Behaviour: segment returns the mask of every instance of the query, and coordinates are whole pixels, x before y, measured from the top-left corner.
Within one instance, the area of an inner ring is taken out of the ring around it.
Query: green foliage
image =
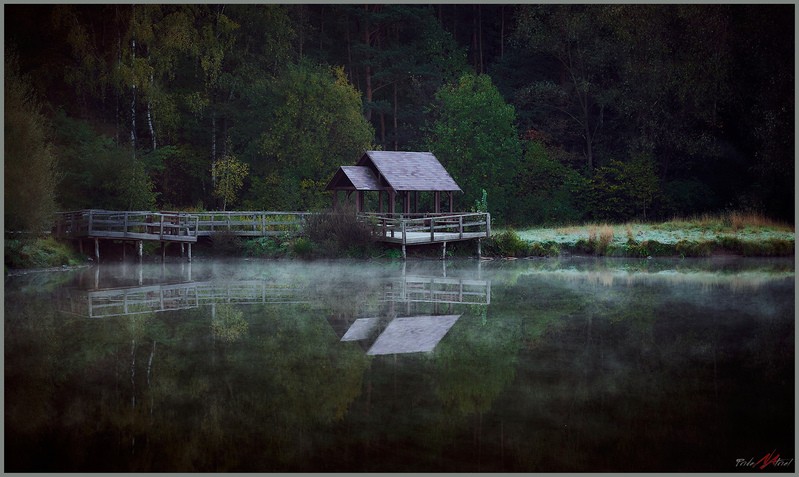
[[[385,257],[391,260],[397,260],[402,259],[402,254],[401,250],[394,248],[385,251],[384,254]]]
[[[659,190],[658,181],[652,161],[645,157],[639,156],[628,162],[612,160],[606,165],[596,169],[591,179],[588,191],[589,199],[589,209],[593,218],[599,220],[623,221],[632,218],[641,218],[646,219],[646,213]]]
[[[245,255],[252,257],[275,258],[280,258],[288,256],[291,243],[290,237],[271,236],[269,237],[261,237],[254,239],[247,240],[243,242],[243,250]]]
[[[601,219],[657,218],[718,211],[726,207],[758,212],[787,221],[794,221],[793,26],[788,5],[524,5],[200,5],[9,5],[6,42],[19,50],[19,70],[44,104],[40,111],[62,109],[89,129],[88,137],[55,117],[52,153],[59,162],[57,196],[62,207],[144,208],[148,203],[173,208],[215,203],[214,188],[208,171],[221,157],[234,156],[251,168],[239,194],[243,208],[321,210],[330,202],[323,186],[337,165],[352,163],[364,149],[433,150],[464,189],[457,208],[468,211],[486,189],[496,222],[517,225]],[[49,142],[20,131],[31,123],[22,118],[6,121],[6,168],[12,168],[11,146],[30,150],[30,157],[44,158],[29,145]],[[6,200],[10,225],[16,204],[31,204],[28,198]],[[35,166],[29,179],[47,177],[52,166]],[[524,139],[538,144],[521,156],[517,128]],[[7,176],[7,196],[21,182]],[[9,96],[5,116],[19,109]],[[44,39],[55,48],[45,48],[29,38]],[[50,204],[47,193],[33,198]]]
[[[482,189],[482,195],[480,199],[476,201],[472,209],[473,212],[482,212],[484,213],[489,211],[488,208],[487,193],[485,189]]]
[[[479,201],[483,188],[492,199],[492,212],[499,221],[512,217],[513,177],[521,155],[521,148],[516,129],[514,108],[506,103],[487,75],[465,74],[455,83],[445,85],[436,94],[437,104],[434,114],[436,119],[430,131],[428,142],[430,149],[439,159],[460,186],[464,193],[459,201],[463,207]]]
[[[509,229],[493,234],[490,238],[485,241],[485,249],[487,255],[491,255],[507,257],[519,257],[528,255],[529,249],[529,245],[523,240],[519,236],[513,229]]]
[[[221,232],[217,232],[211,235],[211,239],[213,248],[213,253],[219,255],[227,256],[238,255],[245,249],[244,243],[240,237],[231,232],[223,231]]]
[[[305,210],[318,207],[329,201],[323,191],[323,185],[339,165],[351,163],[372,144],[373,131],[361,114],[361,101],[358,93],[348,82],[342,68],[330,68],[303,62],[297,65],[290,65],[273,83],[258,86],[273,99],[270,114],[261,117],[262,132],[258,138],[258,150],[253,168],[254,180],[247,202],[255,207],[276,210]]]
[[[6,230],[23,231],[38,233],[51,228],[53,214],[56,210],[56,187],[57,183],[56,152],[50,140],[49,122],[42,113],[42,108],[35,96],[28,79],[20,75],[14,56],[6,51],[4,94],[5,106],[4,115],[4,217]]]
[[[155,208],[156,196],[153,183],[142,161],[134,158],[131,150],[116,146],[111,138],[98,133],[86,122],[68,117],[63,111],[58,111],[54,120],[56,143],[61,166],[64,175],[59,188],[62,205],[66,209],[93,208],[103,208],[113,210],[150,210]]]
[[[585,204],[580,204],[579,200],[587,187],[587,182],[580,174],[563,163],[559,158],[565,155],[562,151],[550,148],[538,141],[528,141],[526,145],[524,157],[516,181],[517,190],[515,202],[520,222],[531,224],[558,224],[579,222],[583,217]]]
[[[227,205],[235,202],[242,187],[244,179],[248,173],[248,165],[241,162],[233,155],[228,155],[223,158],[212,165],[212,176],[215,180],[214,195],[223,200],[223,211],[226,210]]]
[[[312,241],[305,237],[299,237],[292,243],[292,252],[297,256],[304,258],[310,258],[314,251],[314,245]]]
[[[61,266],[74,266],[83,262],[76,252],[67,244],[49,237],[40,239],[26,240],[5,240],[4,245],[4,258],[6,266],[12,268],[41,268]]]

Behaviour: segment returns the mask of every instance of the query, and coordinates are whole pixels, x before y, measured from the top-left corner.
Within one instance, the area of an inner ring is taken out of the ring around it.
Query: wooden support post
[[[434,209],[435,213],[440,213],[440,191],[435,191],[434,194],[434,199],[435,205]]]
[[[442,260],[445,260],[446,258],[446,246],[447,242],[445,241],[446,242],[442,242]]]
[[[402,256],[403,260],[406,260],[407,256],[406,255],[406,246],[404,242],[402,245]]]
[[[185,245],[186,244],[182,243],[180,245],[180,257],[182,258],[184,257],[185,249]]]
[[[125,262],[126,258],[126,243],[123,239],[122,244],[122,251],[123,263]]]
[[[191,262],[191,243],[188,243],[188,261]]]
[[[167,243],[163,241],[161,243],[161,247],[162,263],[165,262],[166,248]]]
[[[478,258],[480,258],[482,257],[481,252],[481,239],[478,239],[477,242],[477,250]]]
[[[435,219],[431,217],[430,222],[430,241],[432,242],[435,240],[434,239]]]
[[[491,222],[490,213],[486,213],[486,238],[490,237],[491,233]]]
[[[143,240],[139,240],[137,244],[137,255],[140,262],[142,261],[143,257]]]
[[[454,210],[454,193],[451,191],[449,191],[449,210],[451,214]]]
[[[99,239],[95,238],[95,259],[99,264],[100,258]]]
[[[459,225],[459,239],[463,239],[463,215],[461,215],[458,217]]]

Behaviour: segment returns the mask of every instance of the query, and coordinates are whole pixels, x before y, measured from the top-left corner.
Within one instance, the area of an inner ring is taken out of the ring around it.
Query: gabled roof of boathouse
[[[341,166],[334,175],[327,187],[328,190],[333,189],[341,189],[372,191],[386,189],[380,185],[378,178],[373,171],[369,167],[359,166]]]
[[[405,191],[462,191],[458,185],[434,155],[428,152],[370,151],[366,151],[355,166],[341,166],[328,185],[326,190],[384,190]]]

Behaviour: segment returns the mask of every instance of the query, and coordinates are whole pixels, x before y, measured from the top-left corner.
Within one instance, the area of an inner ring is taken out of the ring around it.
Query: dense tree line
[[[6,221],[17,225],[15,186],[7,171],[26,167],[30,151],[40,150],[41,166],[31,167],[43,184],[56,183],[52,192],[58,207],[320,209],[331,203],[322,189],[338,165],[353,163],[364,149],[433,150],[464,190],[457,207],[468,210],[485,195],[489,209],[504,223],[527,224],[595,220],[648,219],[743,208],[793,222],[794,179],[794,7],[783,5],[116,5],[8,5],[6,10],[6,68],[6,96],[12,84],[20,100],[6,101]],[[240,189],[221,191],[235,171],[245,171]],[[36,124],[39,132],[19,133],[26,123]],[[48,167],[47,154],[52,154],[58,167]]]

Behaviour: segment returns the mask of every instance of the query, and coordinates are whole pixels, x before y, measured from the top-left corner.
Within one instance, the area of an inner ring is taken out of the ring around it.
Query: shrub
[[[697,242],[685,240],[681,240],[675,244],[675,251],[683,257],[706,257],[711,255],[713,250],[712,244],[709,242]]]
[[[223,255],[233,255],[241,253],[245,248],[241,239],[233,233],[225,231],[223,232],[218,232],[212,235],[211,238],[214,252]]]
[[[304,233],[317,247],[317,251],[324,256],[334,257],[343,255],[354,256],[366,254],[371,247],[371,228],[366,224],[358,220],[355,211],[350,207],[345,206],[326,213],[317,214],[309,217],[304,228]]]
[[[5,265],[11,268],[40,268],[67,265],[72,266],[80,264],[82,260],[69,244],[60,242],[52,238],[41,238],[29,240],[7,240],[4,245],[4,253]]]
[[[243,247],[245,255],[255,257],[277,258],[286,256],[288,254],[289,246],[288,236],[267,236],[245,241]]]
[[[491,255],[511,256],[515,257],[527,255],[529,248],[527,243],[519,237],[519,236],[512,228],[498,233],[489,238],[486,242],[487,252]]]
[[[314,248],[313,244],[308,238],[302,237],[298,237],[294,242],[292,246],[292,250],[295,255],[303,258],[307,258],[313,255]]]

